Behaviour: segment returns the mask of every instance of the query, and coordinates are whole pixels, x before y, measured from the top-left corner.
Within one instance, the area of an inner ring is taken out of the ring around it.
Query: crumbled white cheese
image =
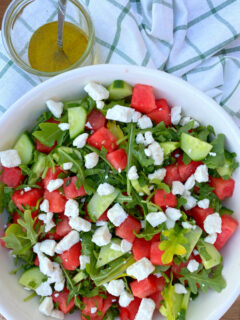
[[[216,153],[214,152],[209,152],[209,155],[213,157],[217,156],[216,155]]]
[[[204,221],[204,230],[209,234],[217,233],[221,233],[222,220],[219,214],[219,213],[215,212],[217,213],[215,213],[208,215]]]
[[[181,284],[180,283],[176,283],[174,286],[175,292],[178,294],[186,294],[187,292],[186,288]]]
[[[185,229],[193,229],[195,226],[186,221],[184,222],[182,222],[182,227]]]
[[[194,197],[190,196],[184,196],[184,197],[186,200],[187,201],[183,206],[185,210],[189,210],[196,206],[197,202],[197,201]]]
[[[47,212],[45,213],[49,212],[49,201],[46,199],[44,199],[40,206],[40,211]]]
[[[109,120],[113,120],[125,123],[130,123],[132,120],[132,118],[134,110],[132,108],[119,105],[116,105],[112,108],[107,110],[106,118]]]
[[[119,301],[119,305],[124,308],[128,306],[134,299],[133,295],[132,295],[125,290],[120,294]]]
[[[70,126],[70,124],[68,123],[62,123],[58,124],[58,126],[62,132],[63,131],[69,130]]]
[[[38,217],[38,219],[44,222],[45,226],[45,232],[49,232],[52,228],[56,226],[56,225],[53,220],[53,214],[52,212],[48,212],[45,214],[40,214]]]
[[[193,253],[195,256],[198,255],[199,255],[199,253],[197,249],[195,249],[194,248]]]
[[[11,150],[1,151],[0,154],[0,158],[1,164],[5,167],[10,168],[19,166],[21,164],[21,160],[18,154],[17,150],[13,149],[9,149]]]
[[[124,239],[121,241],[121,246],[120,244],[121,251],[125,253],[131,251],[132,247],[132,243]]]
[[[58,243],[55,249],[55,252],[59,254],[61,254],[65,251],[68,250],[74,245],[80,241],[79,233],[77,231],[73,230],[72,230],[62,239]]]
[[[97,189],[97,191],[100,196],[104,196],[112,194],[114,192],[115,188],[111,185],[107,183],[103,183],[99,185]]]
[[[124,209],[122,207],[119,203],[115,203],[113,207],[108,210],[107,215],[110,221],[116,226],[120,226],[125,220],[128,216]]]
[[[187,267],[187,268],[191,273],[197,271],[199,267],[199,263],[194,259],[191,259],[188,264]]]
[[[161,165],[163,163],[164,157],[164,153],[159,143],[155,141],[151,144],[144,150],[145,154],[149,157],[152,157],[155,165]]]
[[[145,139],[142,133],[138,133],[136,136],[136,140],[135,138],[137,144],[144,144],[145,146]]]
[[[104,101],[98,100],[96,102],[96,108],[100,110],[103,109],[105,104],[104,105]]]
[[[105,87],[100,84],[94,82],[90,82],[84,87],[84,91],[88,93],[88,94],[93,100],[97,101],[107,99],[109,98],[109,92]]]
[[[69,199],[66,203],[65,205],[65,209],[64,214],[65,216],[75,218],[79,216],[79,205],[77,201],[73,199]]]
[[[146,278],[153,272],[155,268],[152,264],[148,259],[144,257],[133,264],[127,268],[126,272],[129,276],[133,276],[134,277],[139,281],[140,281]]]
[[[39,308],[40,313],[41,313],[46,316],[51,316],[51,314],[53,310],[54,306],[53,302],[52,297],[48,297],[44,298],[44,300],[40,303]]]
[[[154,179],[159,180],[163,180],[165,178],[166,174],[166,170],[165,168],[161,168],[156,170],[151,174],[148,174],[148,176],[149,180],[153,180]]]
[[[169,229],[174,228],[175,224],[175,221],[170,219],[169,217],[166,222],[166,226],[168,230]]]
[[[117,251],[121,251],[121,246],[113,242],[110,247],[112,250]]]
[[[153,125],[151,119],[147,116],[145,115],[141,117],[137,122],[138,127],[141,129],[153,128],[152,127]]]
[[[109,244],[111,240],[112,236],[107,226],[101,226],[103,227],[97,228],[92,237],[92,242],[93,242],[98,246],[103,246]]]
[[[110,281],[107,285],[107,290],[111,295],[119,297],[117,296],[119,296],[124,292],[125,284],[124,286],[124,282],[121,278],[120,280],[114,280]]]
[[[107,225],[107,221],[98,220],[100,221],[96,221],[96,226],[98,227]]]
[[[144,135],[145,137],[145,145],[148,145],[154,142],[154,137],[153,139],[152,132],[151,131],[147,131],[147,133],[146,131]]]
[[[155,227],[161,224],[167,220],[167,218],[165,214],[163,212],[159,211],[160,212],[151,212],[147,214],[146,219],[151,225],[151,226]]]
[[[216,242],[217,238],[217,233],[213,233],[204,238],[204,241],[208,243],[213,244]]]
[[[72,168],[73,164],[72,162],[65,162],[67,163],[63,163],[63,169],[66,170],[70,170]]]
[[[87,141],[89,135],[86,133],[82,133],[73,140],[73,146],[74,146],[81,149],[82,148],[86,145],[86,141]]]
[[[80,263],[80,270],[84,270],[86,268],[86,264],[89,264],[90,262],[90,257],[86,255],[80,255],[79,259]]]
[[[48,282],[46,281],[47,282],[42,282],[37,288],[35,291],[36,291],[37,295],[42,296],[51,296],[52,294],[52,289]]]
[[[128,179],[131,180],[137,180],[139,177],[139,175],[138,175],[136,166],[135,165],[131,167],[128,172]]]
[[[32,190],[31,187],[25,187],[24,190],[24,192],[28,192],[28,191]]]
[[[50,192],[54,191],[58,189],[63,185],[64,181],[63,179],[54,179],[56,180],[52,180],[48,183],[47,188],[47,190]]]
[[[85,232],[89,232],[91,229],[91,223],[88,221],[80,217],[71,217],[69,221],[69,224],[72,228],[73,229],[79,232],[81,231]]]
[[[187,180],[184,185],[185,189],[186,190],[190,190],[194,187],[195,183],[195,180],[194,175],[191,175]]]
[[[85,160],[85,166],[87,169],[91,169],[95,167],[98,164],[99,158],[98,154],[95,152],[93,152],[88,154],[84,156]]]
[[[51,312],[51,317],[52,317],[56,319],[63,320],[64,318],[64,313],[62,311],[55,309]]]
[[[132,116],[132,122],[135,123],[141,118],[142,114],[141,113],[134,110]]]
[[[96,313],[97,309],[97,307],[92,307],[91,310],[91,314],[92,314]]]
[[[143,298],[141,301],[139,308],[134,320],[152,320],[153,315],[155,308],[155,303],[152,299],[148,298]]]
[[[202,182],[207,182],[209,180],[208,169],[206,165],[205,164],[203,165],[198,166],[194,174],[194,176],[197,182],[201,183]]]
[[[89,121],[85,124],[85,126],[86,128],[91,129],[92,129],[92,126]]]
[[[40,251],[44,253],[49,256],[54,256],[55,250],[55,248],[57,244],[55,240],[45,239],[47,240],[43,240],[40,244]]]
[[[176,107],[172,107],[171,110],[171,121],[173,125],[175,125],[179,124],[181,117],[181,113],[182,109],[181,106],[174,106]]]
[[[205,199],[198,201],[198,204],[197,202],[199,208],[205,209],[209,208],[210,201],[208,200],[210,199],[205,198],[207,199]]]
[[[49,99],[51,100],[47,100],[46,103],[47,107],[51,113],[52,113],[54,117],[59,118],[60,118],[63,111],[63,103],[61,102],[57,102],[53,100]]]
[[[168,218],[174,221],[176,221],[180,219],[182,215],[180,210],[175,208],[168,207],[165,212]]]
[[[181,119],[179,124],[182,126],[183,126],[192,121],[194,121],[193,128],[194,129],[198,127],[199,127],[200,123],[199,125],[199,122],[191,118],[192,117],[184,116],[186,117],[182,117],[182,119]]]
[[[173,181],[172,184],[172,194],[177,195],[182,195],[184,193],[185,189],[184,185],[179,181]]]

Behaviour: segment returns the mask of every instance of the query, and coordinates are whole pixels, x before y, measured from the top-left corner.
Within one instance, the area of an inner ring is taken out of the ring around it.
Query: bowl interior
[[[206,125],[211,124],[217,133],[223,132],[226,136],[228,150],[237,153],[237,159],[240,163],[240,141],[239,130],[230,117],[212,100],[182,80],[162,72],[133,66],[109,65],[98,65],[74,70],[47,81],[32,90],[13,105],[0,121],[0,150],[11,147],[20,133],[24,130],[30,128],[35,120],[46,107],[44,103],[47,99],[52,98],[59,100],[78,98],[82,93],[84,85],[90,81],[95,81],[106,84],[116,79],[122,79],[132,84],[141,83],[150,85],[154,87],[156,97],[166,98],[172,106],[181,105],[185,114],[191,116]],[[240,291],[239,269],[240,265],[240,255],[236,255],[240,242],[240,233],[237,231],[222,251],[224,268],[223,273],[228,285],[220,294],[212,291],[206,294],[200,294],[198,298],[190,303],[187,320],[218,320],[235,300]],[[0,248],[0,270],[1,274],[0,281],[0,287],[5,290],[0,290],[0,311],[10,320],[17,319],[32,320],[32,314],[34,313],[35,320],[46,319],[36,311],[38,302],[37,298],[26,303],[22,302],[28,293],[18,285],[16,277],[9,274],[12,264],[10,257],[5,249]],[[236,182],[235,192],[232,198],[226,204],[235,212],[235,218],[240,221],[238,192],[240,185],[240,169],[237,169],[233,176]],[[3,214],[0,218],[0,233],[3,228],[4,219]],[[66,319],[80,319],[76,313]],[[154,320],[160,319],[158,314]]]

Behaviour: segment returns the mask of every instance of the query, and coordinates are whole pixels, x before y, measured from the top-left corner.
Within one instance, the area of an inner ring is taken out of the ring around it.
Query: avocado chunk
[[[28,289],[34,290],[38,288],[42,282],[44,282],[47,278],[46,276],[41,273],[38,267],[33,267],[23,272],[19,280],[19,284],[23,285],[25,287],[30,288]]]
[[[112,239],[110,243],[108,245],[101,247],[101,248],[96,265],[97,268],[99,268],[103,266],[116,259],[125,254],[125,253],[120,250],[118,251],[111,248],[112,244],[118,245],[120,248],[121,243],[121,239],[115,238],[116,239]]]
[[[125,98],[131,95],[132,95],[132,88],[129,84],[122,80],[116,80],[111,83],[108,88],[109,94],[109,99],[116,100],[124,99]]]
[[[208,243],[201,239],[200,239],[197,245],[197,249],[199,252],[200,256],[202,260],[203,266],[204,264],[205,269],[209,269],[216,266],[221,263],[222,259],[222,257],[218,250],[212,244]]]
[[[197,138],[185,133],[182,133],[180,139],[180,148],[194,161],[199,161],[205,159],[208,154],[211,150],[213,146],[210,144]]]

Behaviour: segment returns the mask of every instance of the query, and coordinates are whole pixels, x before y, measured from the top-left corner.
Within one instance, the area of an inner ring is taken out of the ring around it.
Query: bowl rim
[[[176,85],[185,87],[187,89],[193,92],[197,99],[199,97],[208,104],[210,104],[214,111],[226,121],[229,125],[229,135],[231,135],[231,139],[234,139],[240,150],[240,138],[239,129],[237,125],[230,116],[218,103],[201,91],[177,76],[161,71],[140,66],[120,64],[101,64],[97,65],[83,67],[72,70],[49,79],[33,88],[21,97],[13,104],[9,108],[2,116],[0,120],[0,128],[8,118],[14,117],[15,110],[26,102],[30,101],[34,95],[52,87],[54,88],[59,82],[66,82],[77,77],[81,74],[81,76],[90,74],[97,70],[106,73],[122,73],[124,69],[126,72],[130,72],[138,76],[138,80],[143,75],[148,73],[176,83]],[[225,303],[218,307],[214,317],[210,316],[208,320],[213,320],[220,319],[231,306],[240,294],[240,279],[239,282],[235,287],[231,294],[226,297]],[[15,320],[11,314],[11,310],[7,310],[0,302],[0,311],[8,320]]]

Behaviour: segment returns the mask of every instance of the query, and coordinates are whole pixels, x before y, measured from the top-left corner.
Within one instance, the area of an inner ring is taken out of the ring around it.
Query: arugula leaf
[[[45,112],[43,112],[35,122],[35,124],[31,132],[32,133],[38,129],[39,129],[39,124],[43,123],[50,119],[52,117],[52,113],[49,111]]]
[[[135,234],[137,238],[144,238],[145,240],[149,241],[155,236],[153,235],[159,234],[161,233],[164,227],[165,226],[161,225],[156,228],[153,227],[148,223],[146,221],[144,231],[140,233],[136,233],[134,230],[134,234]]]
[[[193,129],[194,127],[194,120],[192,120],[190,121],[183,126],[179,128],[178,133],[179,137],[180,137],[182,133],[186,133],[189,134],[189,130]]]
[[[42,143],[48,147],[52,147],[55,143],[57,140],[58,145],[61,145],[63,141],[65,134],[66,136],[66,131],[62,131],[58,126],[58,124],[54,123],[43,123],[39,124],[40,131],[34,131],[32,135]]]
[[[91,256],[93,252],[94,248],[94,243],[92,241],[92,233],[90,232],[83,232],[85,233],[81,233],[81,253],[82,255]]]
[[[216,153],[216,155],[214,156],[208,155],[204,161],[203,161],[207,166],[208,168],[213,169],[223,166],[225,162],[225,154],[224,150],[225,136],[224,134],[218,134],[216,138],[211,142],[211,144],[213,147],[211,151],[211,153]]]
[[[69,108],[80,106],[84,108],[87,112],[88,113],[89,113],[93,110],[92,109],[96,107],[96,102],[90,97],[88,96],[78,100],[73,100],[65,101],[64,104],[64,110],[67,110]]]
[[[17,221],[19,225],[23,227],[26,231],[25,230],[26,235],[22,236],[25,239],[30,241],[32,246],[34,246],[37,242],[39,235],[44,232],[44,226],[41,226],[39,222],[36,226],[35,224],[37,219],[37,217],[33,219],[32,216],[31,211],[29,210],[25,210],[23,217],[23,220],[22,218]]]
[[[207,270],[204,269],[202,265],[200,265],[199,270],[194,272],[191,272],[186,268],[181,269],[180,274],[183,276],[179,278],[179,279],[182,284],[184,284],[186,280],[187,281],[191,291],[195,294],[198,292],[198,285],[203,292],[207,292],[209,288],[210,288],[218,292],[221,292],[226,286],[226,282],[223,277],[222,274],[222,270],[223,266],[221,265],[220,265],[213,269]]]
[[[184,152],[182,160],[185,165],[187,165],[192,161],[190,157],[185,153]]]
[[[137,146],[139,147],[133,149],[132,152],[134,156],[141,166],[143,168],[151,166],[155,165],[154,164],[154,160],[151,158],[146,156],[145,152],[144,151],[145,148],[143,144],[141,144]]]
[[[162,256],[162,260],[163,264],[167,264],[171,262],[172,262],[173,258],[174,255],[178,255],[183,256],[186,252],[186,248],[185,250],[184,244],[188,243],[187,239],[184,235],[185,232],[186,234],[186,230],[181,229],[178,231],[175,229],[171,228],[171,229],[163,231],[162,234],[163,235],[165,239],[160,243],[159,248],[160,250],[164,251],[163,255]]]
[[[207,127],[203,126],[197,128],[198,133],[197,133],[196,137],[201,140],[207,142],[210,135],[210,134],[215,135],[214,128],[212,126],[208,125]]]
[[[219,212],[219,211],[222,206],[221,202],[217,196],[213,192],[214,188],[213,188],[207,183],[196,183],[195,185],[199,188],[198,192],[193,196],[199,200],[202,200],[208,198],[210,201],[210,207],[214,208],[217,211],[215,212]]]
[[[155,140],[159,142],[174,141],[178,141],[179,139],[178,133],[177,132],[175,128],[166,128],[165,124],[162,120],[157,126],[143,130],[139,131],[142,132],[151,131],[153,134]]]
[[[135,124],[132,123],[128,125],[129,132],[129,136],[127,148],[128,161],[127,162],[127,173],[132,165],[133,148],[135,141],[135,133],[136,135],[135,128],[136,130]],[[129,196],[131,192],[131,184],[129,180],[128,175],[127,176],[127,192]]]
[[[161,189],[165,191],[166,193],[170,193],[170,187],[165,183],[164,183],[160,180],[156,179],[152,179],[150,182],[157,185],[159,190],[160,189]]]

